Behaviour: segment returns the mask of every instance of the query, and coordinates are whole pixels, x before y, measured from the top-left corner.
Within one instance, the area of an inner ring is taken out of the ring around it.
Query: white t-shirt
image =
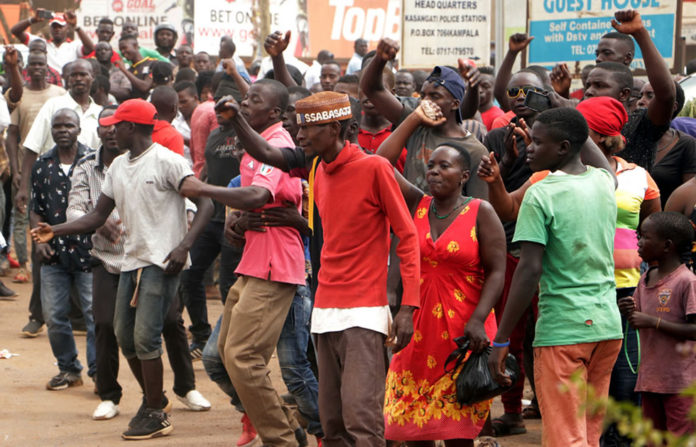
[[[314,60],[311,65],[305,73],[304,78],[305,87],[308,89],[313,85],[320,82],[321,65],[318,61]]]
[[[4,96],[0,94],[0,134],[11,124],[10,114],[7,103]]]
[[[184,197],[178,192],[181,183],[186,177],[194,175],[184,158],[159,144],[155,143],[136,158],[130,158],[130,151],[115,158],[108,170],[102,189],[103,194],[113,199],[126,232],[125,243],[125,252],[121,272],[127,272],[155,264],[164,270],[166,266],[165,259],[172,250],[178,246],[185,236],[188,230]],[[188,268],[190,264],[189,257],[184,268]]]
[[[354,53],[354,54],[349,61],[349,62],[346,69],[346,75],[352,74],[356,72],[361,70],[361,68],[363,57],[361,56],[356,53]]]
[[[40,155],[42,155],[52,149],[55,144],[51,134],[51,121],[54,114],[60,109],[67,108],[75,111],[80,119],[80,125],[81,131],[78,137],[78,141],[87,146],[93,149],[98,148],[101,144],[97,131],[98,125],[98,117],[102,107],[97,104],[90,98],[90,104],[87,110],[83,111],[81,106],[72,98],[69,92],[62,95],[48,99],[39,111],[23,143],[24,147]]]
[[[83,44],[79,41],[64,41],[60,46],[56,46],[51,40],[47,41],[39,36],[29,34],[29,40],[27,46],[31,41],[39,39],[46,41],[47,55],[47,62],[49,66],[61,73],[64,65],[77,59],[84,56],[82,50]]]

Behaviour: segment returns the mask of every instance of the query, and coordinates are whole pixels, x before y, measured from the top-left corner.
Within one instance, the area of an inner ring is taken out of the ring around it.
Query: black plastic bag
[[[492,349],[489,345],[485,350],[477,354],[472,352],[468,359],[464,361],[466,354],[469,350],[469,340],[465,337],[459,337],[453,340],[459,347],[449,355],[445,364],[445,371],[455,375],[461,364],[461,369],[456,379],[456,392],[458,402],[464,405],[470,405],[490,399],[511,389],[520,377],[520,368],[516,360],[512,355],[508,354],[505,361],[505,371],[512,381],[510,386],[504,387],[497,383],[492,377],[488,367],[488,357]],[[455,366],[451,371],[447,371],[447,365],[455,360]]]

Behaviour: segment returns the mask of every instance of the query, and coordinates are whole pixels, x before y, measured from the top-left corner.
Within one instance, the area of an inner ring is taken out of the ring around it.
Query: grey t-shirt
[[[429,189],[426,179],[427,165],[430,155],[438,146],[449,143],[455,143],[467,150],[471,158],[470,177],[463,189],[463,194],[473,197],[483,199],[488,199],[488,185],[476,175],[478,166],[482,157],[487,154],[487,150],[479,140],[470,133],[464,138],[452,138],[436,135],[435,128],[419,126],[406,142],[407,156],[404,172],[406,179],[428,194]],[[399,123],[403,121],[414,109],[410,104],[405,103]]]
[[[186,160],[181,156],[154,142],[148,149],[136,158],[130,158],[130,152],[117,157],[108,169],[101,192],[114,200],[126,232],[125,243],[125,252],[121,271],[126,272],[152,265],[156,265],[163,269],[167,266],[164,261],[170,252],[180,244],[188,230],[185,200],[178,192],[182,182],[186,177],[194,175]],[[184,268],[190,267],[190,259],[188,259]]]

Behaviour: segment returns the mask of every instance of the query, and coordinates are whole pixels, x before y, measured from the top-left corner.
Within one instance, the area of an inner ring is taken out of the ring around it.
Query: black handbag
[[[480,353],[471,353],[468,359],[464,360],[469,349],[469,339],[463,336],[452,340],[457,344],[457,348],[449,355],[445,363],[445,372],[454,375],[459,371],[456,381],[456,392],[458,402],[464,405],[470,405],[487,400],[504,393],[512,388],[520,377],[520,368],[516,360],[512,355],[508,354],[505,361],[505,371],[512,381],[510,386],[504,388],[492,378],[488,365],[488,357],[492,350],[490,346]],[[454,361],[454,368],[449,371],[446,366]]]

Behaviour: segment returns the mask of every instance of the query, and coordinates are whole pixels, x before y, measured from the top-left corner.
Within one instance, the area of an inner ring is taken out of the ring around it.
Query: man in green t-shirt
[[[504,373],[504,362],[511,332],[539,286],[539,312],[534,343],[534,371],[536,390],[544,425],[542,445],[576,446],[598,445],[602,427],[603,413],[577,415],[588,394],[571,382],[571,375],[580,370],[580,379],[593,387],[598,397],[607,397],[612,368],[620,350],[622,334],[620,317],[616,301],[614,276],[613,241],[617,209],[615,198],[615,177],[607,171],[583,165],[579,152],[588,135],[588,126],[582,115],[573,108],[549,109],[538,116],[531,131],[532,144],[527,148],[527,162],[533,171],[550,170],[550,174],[527,190],[520,208],[513,242],[519,242],[521,249],[520,262],[514,274],[508,299],[488,362],[496,380],[504,384],[510,380]],[[558,391],[561,384],[568,386],[568,391]]]

